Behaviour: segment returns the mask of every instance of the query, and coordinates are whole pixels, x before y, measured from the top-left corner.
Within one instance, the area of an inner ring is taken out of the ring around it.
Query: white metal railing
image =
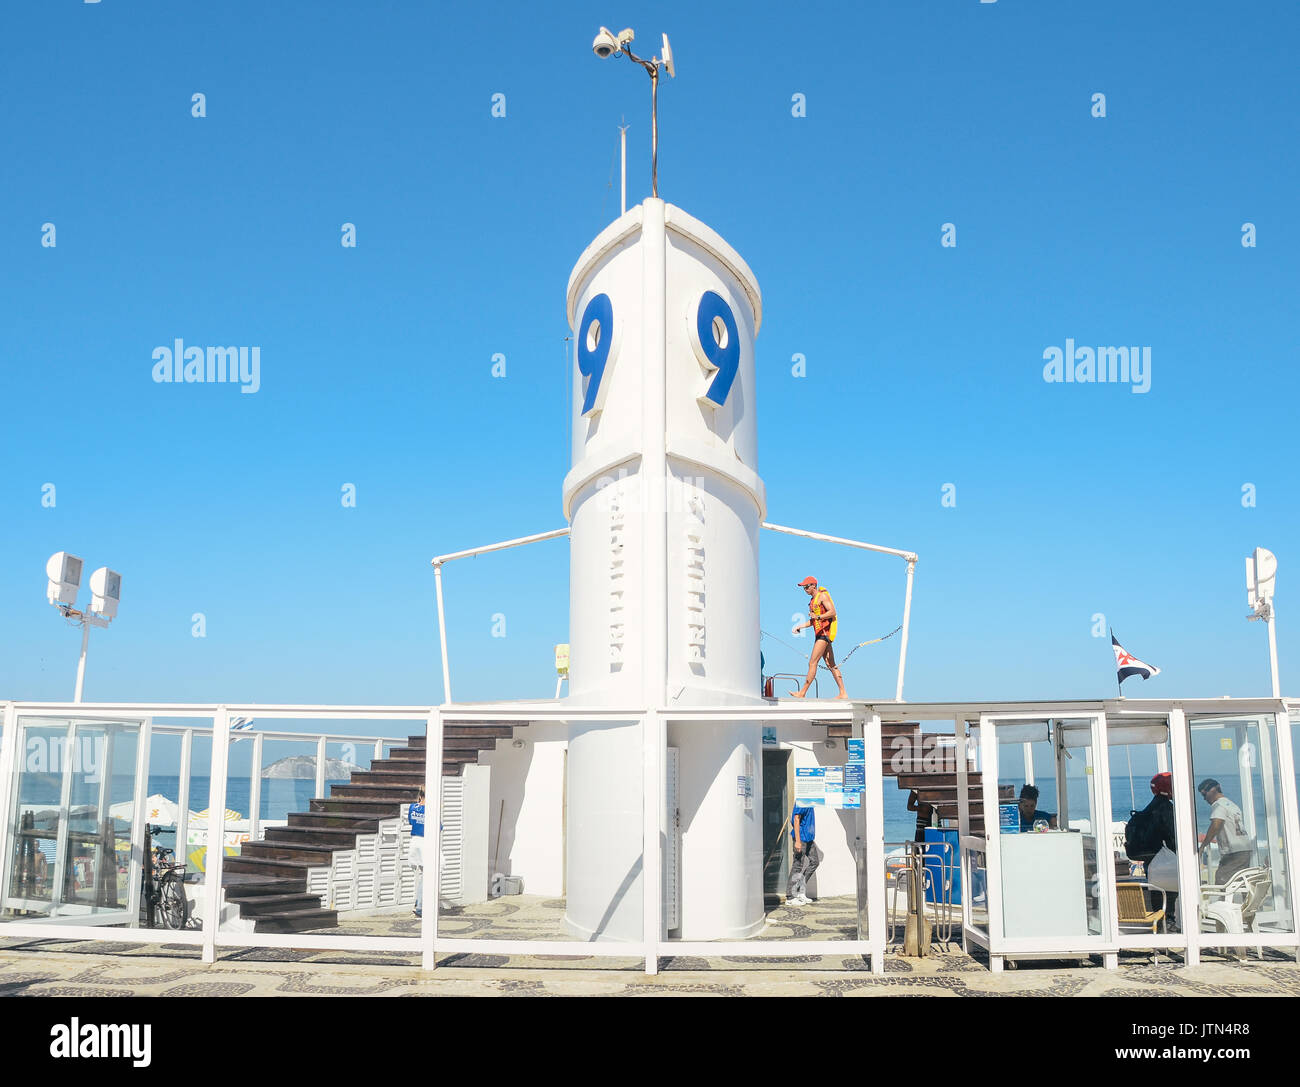
[[[200,946],[204,962],[215,962],[218,947],[244,947],[419,951],[424,969],[434,969],[437,953],[484,952],[568,956],[577,948],[591,957],[643,959],[648,973],[657,973],[660,954],[688,954],[781,956],[818,950],[869,955],[873,972],[883,972],[884,910],[883,893],[870,902],[870,939],[854,941],[668,942],[662,935],[663,905],[659,885],[658,828],[663,800],[645,806],[643,940],[634,942],[593,942],[446,938],[438,934],[439,910],[425,910],[419,937],[337,936],[232,932],[220,928],[219,915],[224,848],[210,849],[205,887],[205,916],[211,919],[201,932],[113,928],[114,940],[146,944],[164,942]],[[644,723],[646,740],[645,785],[657,782],[653,795],[663,798],[663,759],[650,756],[669,721],[790,720],[857,721],[859,734],[866,721],[868,778],[878,781],[880,770],[879,721],[861,707],[842,702],[725,710],[716,707],[655,709],[562,708],[548,703],[421,707],[426,730],[425,799],[433,811],[441,810],[443,723],[449,716],[458,721],[587,719]],[[0,786],[6,794],[5,818],[0,822],[0,856],[8,856],[10,825],[7,792],[15,777],[18,718],[48,717],[149,722],[153,716],[213,718],[208,842],[224,842],[231,716],[336,718],[385,720],[418,719],[413,707],[225,706],[122,704],[6,703],[4,744],[0,749]],[[50,936],[64,938],[103,939],[103,926],[0,921],[0,936]],[[883,874],[883,813],[870,807],[865,849],[869,866]],[[438,902],[437,866],[424,865],[424,899]],[[430,819],[426,825],[426,843],[433,857],[440,855],[439,821]],[[138,822],[143,806],[148,773],[137,775],[135,798]],[[160,724],[157,729],[180,733],[189,740],[203,730]],[[297,740],[314,738],[310,733],[267,733]]]
[[[895,700],[902,701],[910,627],[910,614],[915,568],[920,557],[914,552],[776,524],[764,521],[760,527],[776,532],[852,548],[900,557],[906,561],[906,585],[901,629]],[[435,556],[431,561],[435,576],[436,601],[445,704],[451,704],[452,698],[441,567],[448,562],[567,536],[571,530],[566,527]]]
[[[761,528],[780,533],[903,558],[906,562],[906,584],[900,641],[895,700],[902,702],[910,625],[910,613],[915,567],[919,557],[915,552],[892,548],[856,540],[778,525],[768,522],[762,522]]]
[[[134,791],[127,910],[52,918],[45,921],[0,921],[0,935],[102,939],[105,926],[127,924],[127,929],[114,927],[114,937],[125,942],[190,944],[204,947],[205,961],[214,961],[215,947],[229,943],[217,929],[227,818],[226,792],[229,744],[251,739],[249,838],[256,841],[260,827],[260,791],[264,739],[316,744],[316,795],[323,794],[323,752],[330,743],[363,744],[373,748],[373,758],[382,758],[385,746],[406,744],[407,737],[325,733],[314,731],[256,731],[231,733],[228,726],[232,708],[241,716],[272,718],[419,720],[409,709],[397,707],[355,707],[221,706],[158,704],[6,703],[0,757],[0,876],[5,879],[4,896],[8,896],[12,857],[13,816],[16,808],[12,791],[19,777],[19,722],[53,720],[88,723],[123,723],[139,725]],[[203,893],[204,916],[213,920],[202,932],[139,928],[141,868],[143,863],[143,825],[148,791],[150,746],[154,736],[180,736],[179,789],[176,835],[178,854],[188,840],[194,736],[210,737],[208,851]],[[212,727],[154,722],[153,717],[212,718]],[[241,934],[243,946],[266,946],[252,934]],[[60,818],[60,836],[66,836],[67,818]],[[224,717],[226,744],[220,742]],[[70,775],[65,773],[65,794]]]
[[[219,946],[418,951],[424,968],[433,969],[438,953],[482,952],[573,955],[644,959],[647,973],[656,972],[659,955],[678,954],[766,956],[850,951],[868,956],[873,973],[883,969],[885,918],[881,721],[953,720],[956,744],[966,743],[967,722],[983,717],[1100,715],[1094,728],[1105,746],[1109,717],[1131,713],[1164,713],[1169,721],[1175,781],[1189,780],[1191,770],[1187,715],[1275,713],[1283,843],[1292,916],[1300,912],[1300,830],[1291,731],[1284,703],[1270,699],[1200,699],[1196,700],[1105,700],[1093,702],[893,704],[834,701],[744,707],[579,708],[544,702],[411,707],[27,703],[3,703],[4,729],[0,750],[0,853],[9,872],[20,719],[53,718],[91,722],[122,721],[148,724],[137,765],[134,833],[139,831],[147,782],[147,739],[152,732],[180,732],[186,745],[206,730],[151,722],[154,717],[213,719],[209,841],[224,842],[231,717],[332,720],[424,721],[426,738],[425,790],[432,811],[441,811],[443,734],[445,721],[640,721],[644,731],[643,785],[647,796],[664,797],[663,739],[669,722],[786,721],[848,722],[865,741],[868,804],[863,806],[868,938],[860,941],[803,941],[681,942],[664,939],[658,839],[663,804],[644,804],[643,850],[644,868],[643,939],[634,943],[472,939],[441,936],[437,908],[426,910],[418,937],[241,933],[221,930],[218,916],[224,848],[213,849],[205,888],[208,924],[202,932],[114,928],[114,940],[144,944],[165,942],[201,946],[205,962],[214,962]],[[992,918],[999,906],[996,829],[996,785],[992,810],[985,806],[985,837],[969,835],[971,810],[967,790],[959,787],[964,941],[989,947],[992,968],[999,969],[1003,958],[1041,954],[1102,954],[1110,967],[1118,950],[1127,947],[1183,949],[1189,966],[1199,961],[1201,949],[1269,947],[1300,952],[1296,931],[1238,934],[1201,933],[1197,924],[1183,924],[1184,932],[1162,936],[1118,935],[1115,918],[1114,865],[1101,864],[1103,933],[1086,941],[1044,940],[1041,946],[1012,945],[992,929],[978,931],[971,916],[974,853],[986,851],[985,909]],[[103,939],[103,926],[0,921],[0,936]],[[1185,920],[1190,921],[1200,891],[1193,852],[1179,852]],[[1179,840],[1196,840],[1190,800],[1177,808]],[[438,902],[437,865],[424,866],[424,899]],[[439,823],[431,818],[426,827],[426,844],[439,856]],[[403,739],[339,736],[340,742],[401,743]],[[274,733],[267,736],[310,741],[320,733]],[[966,760],[958,759],[959,776],[964,784]]]

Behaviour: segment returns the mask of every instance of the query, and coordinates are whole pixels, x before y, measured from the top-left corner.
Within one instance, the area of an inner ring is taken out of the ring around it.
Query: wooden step
[[[921,787],[939,789],[946,789],[954,791],[958,788],[957,781],[958,775],[954,772],[916,772],[916,773],[899,773],[896,778],[899,789],[915,789]],[[977,773],[969,773],[967,779],[967,788],[973,792],[982,792],[983,784],[982,777]],[[1003,791],[1011,786],[1002,786]]]
[[[500,737],[487,737],[476,734],[471,736],[444,736],[443,751],[457,751],[494,750]]]
[[[287,912],[283,914],[254,918],[254,931],[258,933],[292,933],[337,927],[337,911],[318,908]]]
[[[923,786],[917,790],[920,802],[932,804],[957,804],[957,788],[928,788]],[[983,803],[982,790],[972,789],[969,792],[969,802],[972,808]],[[1004,788],[1000,794],[1000,801],[1014,800],[1012,788],[1009,786]]]
[[[418,784],[337,784],[331,787],[331,799],[369,799],[393,801],[399,804],[413,802],[418,794]]]
[[[328,798],[315,798],[309,801],[310,814],[330,814],[342,818],[365,818],[386,819],[400,816],[403,801],[355,796],[332,796]]]
[[[301,861],[309,862],[313,866],[329,866],[332,862],[332,855],[334,851],[352,847],[340,844],[335,847],[309,844],[277,841],[244,842],[239,856],[242,860],[250,858]]]
[[[349,784],[392,785],[404,786],[409,785],[417,787],[423,785],[425,777],[424,766],[404,770],[378,769],[356,771],[352,773]]]
[[[224,858],[223,869],[235,873],[245,873],[302,879],[304,888],[308,869],[325,866],[315,862],[277,858],[267,858],[246,856],[242,855]]]
[[[308,910],[318,911],[322,909],[321,895],[309,895],[305,892],[245,897],[233,897],[227,893],[225,901],[237,903],[241,917],[246,918],[297,912]]]
[[[223,864],[222,887],[227,898],[245,899],[266,895],[301,893],[305,890],[306,882],[305,876],[298,878],[284,878],[244,872],[232,872]]]
[[[358,832],[356,829],[318,826],[288,825],[267,828],[265,840],[269,842],[316,845],[336,849],[355,849]],[[378,821],[374,821],[376,832]]]
[[[897,777],[899,787],[905,789],[933,786],[949,786],[956,787],[958,783],[956,772],[948,773],[902,774]],[[968,785],[982,785],[982,778],[977,775],[968,775]]]
[[[288,827],[279,829],[301,828],[306,830],[316,828],[351,832],[355,834],[366,833],[378,833],[380,818],[366,811],[359,814],[337,814],[333,812],[312,812],[291,812],[288,817]],[[268,838],[272,828],[268,828]]]
[[[416,762],[422,766],[426,760],[426,749],[422,747],[418,749],[406,748],[393,748],[383,760],[387,764],[394,764],[410,762]]]

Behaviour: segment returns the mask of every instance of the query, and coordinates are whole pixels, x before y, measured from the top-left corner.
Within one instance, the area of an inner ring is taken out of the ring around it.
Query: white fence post
[[[9,887],[9,874],[15,850],[10,846],[11,794],[16,778],[19,765],[18,750],[18,724],[15,704],[11,701],[4,704],[3,713],[4,730],[0,745],[0,815],[0,881],[0,891]]]
[[[326,746],[326,736],[322,734],[318,739],[317,745],[315,773],[315,798],[324,798]]]
[[[863,723],[866,788],[862,800],[866,813],[866,885],[868,897],[868,940],[871,946],[870,969],[872,974],[879,976],[884,974],[887,933],[885,903],[883,780],[882,754],[883,748],[881,720],[879,713],[872,713]]]
[[[260,837],[261,780],[263,756],[263,735],[259,732],[253,735],[252,767],[250,775],[249,825],[249,841],[258,841]]]
[[[1194,812],[1195,783],[1192,776],[1189,729],[1184,710],[1176,707],[1170,710],[1168,717],[1173,770],[1176,842],[1189,844],[1176,852],[1179,887],[1178,920],[1181,931],[1187,940],[1185,965],[1198,966],[1200,953],[1199,930],[1199,857],[1194,845],[1197,840]]]
[[[422,921],[421,925],[422,957],[422,968],[429,971],[436,969],[436,951],[441,889],[441,843],[443,716],[440,706],[429,711],[426,723],[425,816],[422,880]]]
[[[230,730],[227,706],[218,706],[213,722],[207,839],[205,898],[206,908],[204,922],[202,962],[210,964],[216,961],[216,939],[219,927],[224,855],[224,841]]]
[[[643,744],[643,848],[642,852],[643,904],[643,937],[646,975],[658,974],[659,945],[663,934],[663,878],[662,874],[663,840],[662,830],[666,805],[664,768],[666,740],[666,725],[656,710],[649,710],[642,716]]]

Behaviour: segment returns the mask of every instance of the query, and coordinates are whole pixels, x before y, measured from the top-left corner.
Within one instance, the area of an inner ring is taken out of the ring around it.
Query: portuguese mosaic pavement
[[[411,996],[660,996],[684,995],[1020,997],[1119,996],[1155,997],[1300,995],[1300,967],[1293,954],[1265,951],[1261,960],[1252,951],[1244,962],[1209,952],[1195,968],[1183,965],[1176,953],[1125,952],[1116,971],[1070,961],[1030,963],[993,975],[984,961],[963,953],[959,943],[934,944],[925,959],[890,953],[883,978],[872,976],[862,958],[808,954],[775,959],[750,956],[666,957],[657,976],[644,975],[640,960],[585,957],[577,940],[572,955],[444,954],[435,972],[420,971],[418,955],[389,951],[269,949],[227,949],[213,965],[202,964],[197,948],[181,945],[135,945],[117,941],[9,940],[0,941],[0,996]],[[460,938],[559,940],[564,901],[533,896],[514,896],[442,913],[440,935]],[[769,914],[767,926],[757,939],[842,939],[854,936],[850,900],[826,900],[803,907],[778,907]],[[327,934],[417,936],[420,922],[409,914],[350,916]]]

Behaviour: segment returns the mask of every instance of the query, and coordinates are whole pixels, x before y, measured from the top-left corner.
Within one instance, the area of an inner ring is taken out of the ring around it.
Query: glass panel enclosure
[[[982,725],[993,730],[983,741],[985,797],[993,791],[997,801],[997,827],[989,826],[991,852],[997,857],[992,874],[1000,894],[992,902],[991,924],[995,945],[1043,952],[1086,945],[1100,940],[1109,928],[1107,915],[1112,851],[1105,752],[1097,757],[1100,717],[1091,716],[1066,719],[985,718]]]
[[[1196,797],[1195,816],[1199,842],[1200,928],[1203,933],[1294,932],[1286,864],[1282,804],[1275,714],[1246,715],[1189,717],[1192,774]]]
[[[1178,931],[1178,893],[1167,884],[1168,871],[1157,880],[1166,890],[1153,889],[1147,867],[1163,847],[1177,854],[1178,848],[1172,777],[1156,780],[1156,775],[1168,772],[1171,760],[1168,718],[1117,714],[1107,719],[1111,769],[1111,844],[1118,884],[1140,885],[1140,894],[1135,894],[1131,886],[1121,891],[1120,933],[1172,933]],[[1144,813],[1134,831],[1131,853],[1125,837],[1129,822],[1140,813]],[[1157,798],[1156,786],[1162,790]]]
[[[988,893],[988,858],[985,850],[963,846],[960,850],[963,888],[969,888],[969,893],[963,893],[963,915],[966,926],[985,942],[989,940]],[[981,782],[980,727],[977,722],[965,722],[966,728],[965,753],[972,771],[968,778],[969,832],[971,838],[986,840],[988,833],[995,832],[997,823],[996,811],[986,812],[981,793],[974,787]]]
[[[117,916],[122,919],[129,917],[133,873],[138,877],[138,852],[131,847],[140,724],[62,719],[20,718],[13,800],[6,817],[13,837],[3,876],[5,920]]]

